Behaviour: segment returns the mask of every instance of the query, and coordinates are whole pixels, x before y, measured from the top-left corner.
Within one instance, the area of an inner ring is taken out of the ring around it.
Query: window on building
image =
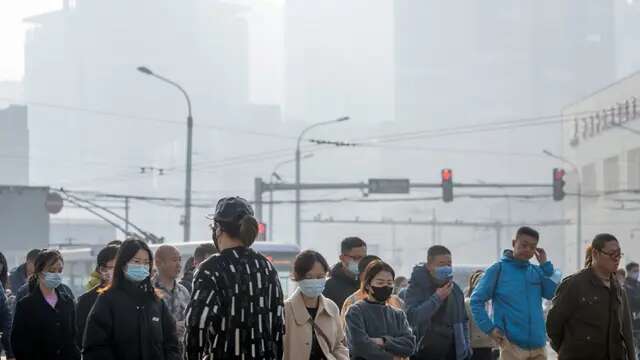
[[[640,189],[640,148],[635,148],[637,149],[630,150],[627,155],[627,189]]]
[[[605,191],[613,191],[619,189],[620,180],[619,157],[616,156],[605,159],[603,165],[603,183]]]

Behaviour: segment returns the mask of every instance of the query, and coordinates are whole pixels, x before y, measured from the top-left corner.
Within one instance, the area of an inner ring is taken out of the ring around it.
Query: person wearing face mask
[[[640,266],[637,262],[631,262],[626,265],[627,276],[624,283],[624,288],[627,294],[629,305],[631,311],[634,342],[636,345],[636,351],[638,354],[638,347],[640,347],[640,284],[639,280]]]
[[[156,293],[151,283],[150,275],[153,264],[153,254],[145,242],[137,239],[128,239],[121,244],[116,257],[111,284],[105,288],[98,290],[99,295],[88,317],[84,334],[82,355],[84,360],[181,360],[178,344],[175,321],[166,305]]]
[[[111,284],[116,257],[119,247],[117,246],[106,246],[105,248],[101,249],[97,256],[97,265],[95,271],[95,273],[99,274],[100,282],[91,289],[79,297],[76,306],[76,322],[77,330],[76,339],[78,347],[82,348],[82,343],[87,317],[97,298],[99,290],[107,287]]]
[[[367,254],[367,247],[365,242],[361,239],[357,237],[347,237],[341,243],[341,254],[339,258],[340,262],[333,267],[330,272],[330,276],[327,282],[323,295],[331,300],[337,305],[339,309],[342,309],[346,299],[359,289],[360,285],[359,276],[359,263]]]
[[[75,310],[73,300],[63,291],[59,289],[61,283],[64,264],[61,254],[56,250],[44,250],[38,254],[34,262],[34,270],[28,282],[29,288],[29,294],[18,302],[16,307],[11,336],[12,349],[17,360],[80,360],[80,352],[75,342]]]
[[[329,267],[323,256],[317,252],[310,249],[299,254],[294,261],[293,270],[293,280],[298,283],[298,288],[292,296],[285,301],[285,326],[287,330],[284,337],[284,360],[349,360],[349,351],[344,345],[344,334],[337,306],[333,302],[322,295],[326,282],[326,277]]]
[[[185,347],[187,360],[218,359],[242,359],[281,360],[283,353],[284,318],[283,320],[284,298],[277,271],[270,261],[263,255],[250,248],[258,235],[258,223],[252,208],[245,199],[238,197],[230,197],[219,200],[212,218],[212,236],[219,253],[211,256],[200,265],[193,282],[193,292],[190,303],[187,309]]]
[[[427,262],[419,264],[414,267],[406,294],[406,304],[407,316],[418,340],[417,351],[413,358],[417,360],[459,360],[468,359],[471,355],[469,321],[465,309],[464,294],[460,288],[453,280],[452,256],[450,250],[438,244],[429,248],[427,254]]]
[[[546,327],[551,341],[551,346],[557,353],[560,360],[584,359],[597,360],[636,360],[632,331],[631,316],[627,294],[614,278],[623,254],[616,236],[604,233],[596,235],[586,252],[585,269],[565,278],[559,286],[548,314]]]
[[[366,268],[361,286],[363,291],[367,294],[367,298],[358,302],[350,307],[346,315],[347,343],[349,347],[351,359],[359,360],[363,359],[370,360],[389,360],[408,359],[415,351],[415,338],[408,323],[404,312],[386,304],[393,291],[395,273],[391,266],[379,260],[370,263]]]
[[[362,289],[362,282],[364,279],[364,275],[366,267],[372,262],[377,260],[381,260],[378,256],[374,255],[367,255],[361,259],[358,265],[358,269],[360,276],[360,288],[354,293],[345,300],[341,310],[341,317],[343,321],[343,325],[346,326],[346,322],[345,320],[346,314],[349,308],[358,301],[366,299],[368,295]],[[396,295],[392,294],[387,301],[387,304],[401,310],[405,309],[404,308],[404,302]],[[394,288],[395,291],[395,285]]]
[[[520,227],[512,243],[514,250],[505,250],[502,259],[488,268],[471,295],[470,304],[474,320],[480,329],[494,340],[500,347],[501,358],[508,360],[547,360],[546,345],[547,340],[542,299],[552,299],[557,286],[554,266],[547,258],[545,250],[539,247],[540,236],[537,231],[529,227]],[[493,317],[489,317],[486,308],[487,301],[492,301]],[[529,262],[535,255],[538,265]]]

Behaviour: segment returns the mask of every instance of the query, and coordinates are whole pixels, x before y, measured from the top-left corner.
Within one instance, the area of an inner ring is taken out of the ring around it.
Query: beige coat
[[[283,360],[296,360],[309,359],[312,345],[312,329],[311,318],[304,303],[301,291],[298,289],[291,297],[285,301],[285,323],[284,350]],[[320,297],[319,306],[315,321],[315,323],[321,330],[328,339],[328,343],[317,331],[315,332],[317,340],[327,360],[349,360],[349,352],[347,348],[344,344],[344,333],[341,322],[340,313],[335,303],[321,295]]]

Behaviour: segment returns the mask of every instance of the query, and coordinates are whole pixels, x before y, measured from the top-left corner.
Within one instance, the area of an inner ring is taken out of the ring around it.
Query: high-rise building
[[[27,186],[29,183],[29,131],[27,121],[27,107],[12,105],[7,108],[0,110],[0,185],[16,185]]]

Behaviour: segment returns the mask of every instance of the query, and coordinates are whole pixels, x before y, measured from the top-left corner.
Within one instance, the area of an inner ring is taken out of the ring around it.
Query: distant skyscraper
[[[4,109],[0,109],[0,185],[18,185],[25,186],[29,185],[29,132],[27,124],[27,108],[24,106],[16,106],[12,105]]]

